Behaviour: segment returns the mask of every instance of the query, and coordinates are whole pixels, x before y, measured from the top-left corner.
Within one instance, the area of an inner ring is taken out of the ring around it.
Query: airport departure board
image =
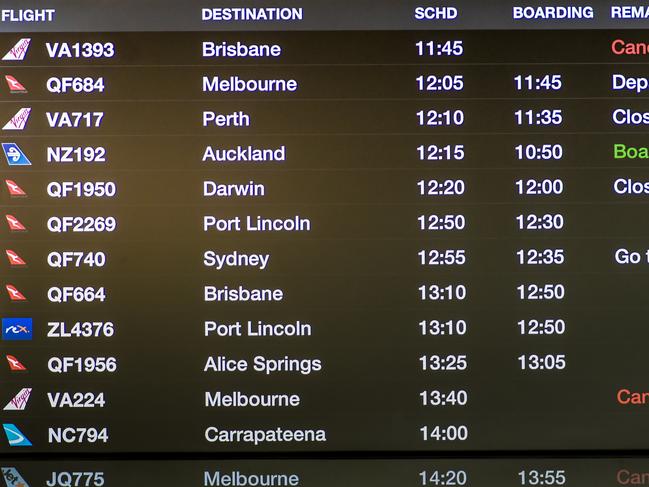
[[[455,452],[649,449],[649,5],[634,1],[571,2],[379,0],[155,0],[4,0],[0,6],[0,385],[0,453],[208,453]]]

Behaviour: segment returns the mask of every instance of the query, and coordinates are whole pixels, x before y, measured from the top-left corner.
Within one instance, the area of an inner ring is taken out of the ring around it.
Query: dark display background
[[[65,458],[55,461],[31,461],[19,460],[6,462],[2,468],[18,474],[30,485],[52,485],[55,478],[59,485],[66,485],[67,481],[77,479],[90,485],[122,486],[159,485],[164,487],[182,485],[224,485],[234,480],[239,483],[273,479],[277,483],[288,478],[293,485],[322,487],[344,485],[373,486],[389,486],[400,485],[411,487],[433,484],[447,485],[459,482],[463,485],[490,486],[494,485],[519,486],[541,479],[545,482],[560,485],[594,486],[633,485],[630,481],[647,475],[647,460],[642,458],[522,458],[474,459],[460,458],[440,459],[346,460],[340,459],[318,460],[289,459],[277,460],[258,459],[254,460],[229,459],[225,460],[141,461],[78,460]]]
[[[21,290],[30,301],[16,304],[2,296],[3,317],[34,317],[34,341],[2,343],[3,353],[15,355],[30,369],[27,374],[11,374],[3,362],[0,374],[2,399],[8,401],[22,387],[34,387],[27,411],[1,413],[3,422],[17,424],[35,446],[20,452],[226,452],[649,449],[647,405],[621,406],[615,401],[618,389],[648,390],[647,332],[649,263],[625,266],[614,263],[614,250],[626,248],[644,253],[649,247],[648,195],[617,196],[611,188],[616,178],[649,179],[645,160],[613,160],[613,144],[646,145],[647,128],[615,126],[610,119],[614,108],[646,109],[646,96],[611,90],[611,75],[647,76],[645,58],[612,56],[609,43],[620,35],[613,31],[163,33],[34,34],[25,63],[2,63],[0,70],[17,78],[30,92],[24,95],[0,94],[0,120],[6,120],[24,105],[33,109],[25,132],[0,132],[1,142],[17,142],[34,164],[26,169],[3,166],[2,175],[17,182],[29,195],[26,199],[10,199],[3,186],[2,210],[19,218],[30,231],[16,235],[0,224],[0,240],[28,261],[27,269],[14,269],[2,260],[0,278]],[[256,356],[322,360],[324,370],[310,375],[202,372],[208,355],[250,360]],[[257,320],[311,323],[314,336],[297,338],[205,337],[203,321]],[[202,232],[202,216],[308,217],[311,232],[266,234]],[[327,443],[208,443],[203,435],[209,425],[224,429],[324,429]],[[202,76],[224,77],[297,79],[300,89],[290,94],[202,94]],[[300,394],[298,408],[204,408],[204,391]],[[207,60],[199,57],[203,40],[280,44],[284,52],[271,60]],[[213,163],[200,161],[207,145],[224,148],[250,145],[263,148],[287,147],[285,163]],[[205,303],[204,285],[283,289],[286,298],[279,304]],[[44,42],[114,42],[117,55],[109,60],[50,60]],[[53,216],[114,216],[118,230],[109,234],[52,234],[45,224]],[[267,270],[213,270],[202,265],[204,251],[271,253]],[[48,198],[46,188],[51,181],[114,181],[118,189],[115,198]],[[117,333],[109,338],[47,338],[47,321],[114,321]],[[118,369],[113,374],[50,373],[47,360],[62,356],[118,358]],[[105,251],[109,263],[100,269],[51,269],[45,260],[49,252],[68,250]],[[46,162],[47,146],[105,146],[108,162],[101,164],[58,164]],[[44,87],[51,76],[103,76],[107,89],[101,94],[52,95]],[[52,129],[47,124],[46,111],[104,111],[103,123],[98,129]],[[51,286],[105,286],[106,303],[54,304],[46,299]],[[48,427],[108,427],[108,443],[48,444]],[[202,181],[266,184],[266,196],[257,198],[204,198]],[[106,408],[51,409],[46,394],[57,391],[106,393]],[[466,89],[458,93],[418,93],[415,78],[422,74],[463,74]],[[564,248],[567,260],[561,265],[519,266],[515,253],[520,248]],[[513,182],[528,177],[563,179],[564,191],[560,196],[520,196]],[[517,214],[562,213],[566,223],[561,231],[522,231],[515,226]],[[459,232],[421,232],[416,218],[430,214],[463,214],[468,228]],[[417,110],[464,110],[466,122],[460,127],[417,127]],[[467,190],[463,196],[419,196],[417,181],[428,178],[465,180]],[[464,319],[470,324],[465,336],[422,336],[417,323],[426,319]],[[417,58],[417,40],[463,40],[463,57]],[[466,265],[423,267],[417,262],[420,249],[466,249]],[[515,288],[522,284],[564,284],[567,296],[561,301],[520,301]],[[514,90],[516,74],[562,74],[563,88],[557,92]],[[468,297],[462,301],[421,302],[417,288],[423,284],[466,285]],[[421,144],[463,144],[467,156],[461,161],[419,161],[416,149]],[[517,358],[523,354],[565,354],[568,366],[562,371],[521,371]],[[241,110],[251,115],[251,128],[202,128],[203,110],[227,113]],[[561,317],[568,325],[562,336],[521,336],[517,321]],[[558,127],[515,125],[515,110],[562,109],[564,122]],[[467,371],[422,372],[419,358],[435,354],[466,354]],[[516,144],[561,144],[565,155],[558,161],[516,160]],[[468,391],[467,406],[424,407],[418,394],[431,389]],[[467,441],[422,441],[420,427],[467,425]],[[626,31],[625,40],[647,41],[646,31]],[[3,33],[0,43],[8,49],[19,37]],[[0,450],[17,452],[2,442]]]

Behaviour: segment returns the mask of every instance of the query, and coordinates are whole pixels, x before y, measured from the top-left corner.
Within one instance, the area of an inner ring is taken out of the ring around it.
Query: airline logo
[[[9,296],[12,302],[13,301],[26,301],[27,299],[15,286],[8,284],[5,287]]]
[[[26,227],[15,217],[12,215],[7,214],[5,217],[8,224],[9,228],[12,232],[16,231],[17,232],[22,232],[26,231]]]
[[[23,341],[32,340],[33,336],[33,323],[31,318],[2,318],[2,340],[9,341]]]
[[[7,487],[29,487],[29,485],[23,478],[20,474],[15,467],[2,467],[1,469],[3,478],[4,478]]]
[[[3,409],[5,411],[21,411],[25,410],[31,394],[33,388],[23,388],[11,399]]]
[[[4,154],[9,166],[30,166],[31,162],[22,151],[17,144],[13,143],[2,143],[2,147]]]
[[[31,108],[22,108],[4,125],[3,130],[23,130],[25,127],[29,118],[31,112]]]
[[[15,252],[13,250],[7,249],[6,248],[5,252],[11,266],[25,266],[27,265],[25,261]]]
[[[5,75],[5,79],[8,85],[11,94],[23,94],[28,92],[27,90],[17,79],[10,75]]]
[[[16,183],[12,180],[7,179],[6,178],[5,183],[8,189],[9,193],[11,197],[26,197],[27,193]]]
[[[6,358],[8,362],[11,371],[16,372],[20,372],[27,371],[27,368],[14,356],[10,355],[6,355]]]
[[[2,59],[4,61],[23,61],[30,45],[31,39],[29,38],[22,38],[6,53]]]
[[[10,447],[29,447],[33,445],[26,436],[20,431],[18,427],[13,424],[8,423],[4,423],[3,427],[8,443]]]

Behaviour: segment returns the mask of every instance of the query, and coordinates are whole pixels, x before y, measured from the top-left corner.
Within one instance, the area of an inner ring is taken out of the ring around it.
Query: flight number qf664
[[[62,287],[53,287],[49,288],[47,295],[50,302],[55,303],[64,303],[73,302],[80,303],[85,302],[89,303],[94,302],[105,302],[107,298],[105,287],[93,288],[95,287],[84,287],[64,286]]]

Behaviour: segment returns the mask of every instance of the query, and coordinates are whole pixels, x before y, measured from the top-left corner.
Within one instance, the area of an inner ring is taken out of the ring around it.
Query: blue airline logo
[[[31,162],[19,147],[16,143],[2,143],[2,147],[4,154],[9,166],[27,166],[31,165]]]
[[[2,340],[9,341],[19,341],[32,340],[33,336],[33,325],[32,318],[2,318]]]
[[[20,431],[18,427],[13,424],[8,423],[4,423],[3,428],[7,438],[8,443],[10,447],[29,447],[33,445],[26,436]]]

